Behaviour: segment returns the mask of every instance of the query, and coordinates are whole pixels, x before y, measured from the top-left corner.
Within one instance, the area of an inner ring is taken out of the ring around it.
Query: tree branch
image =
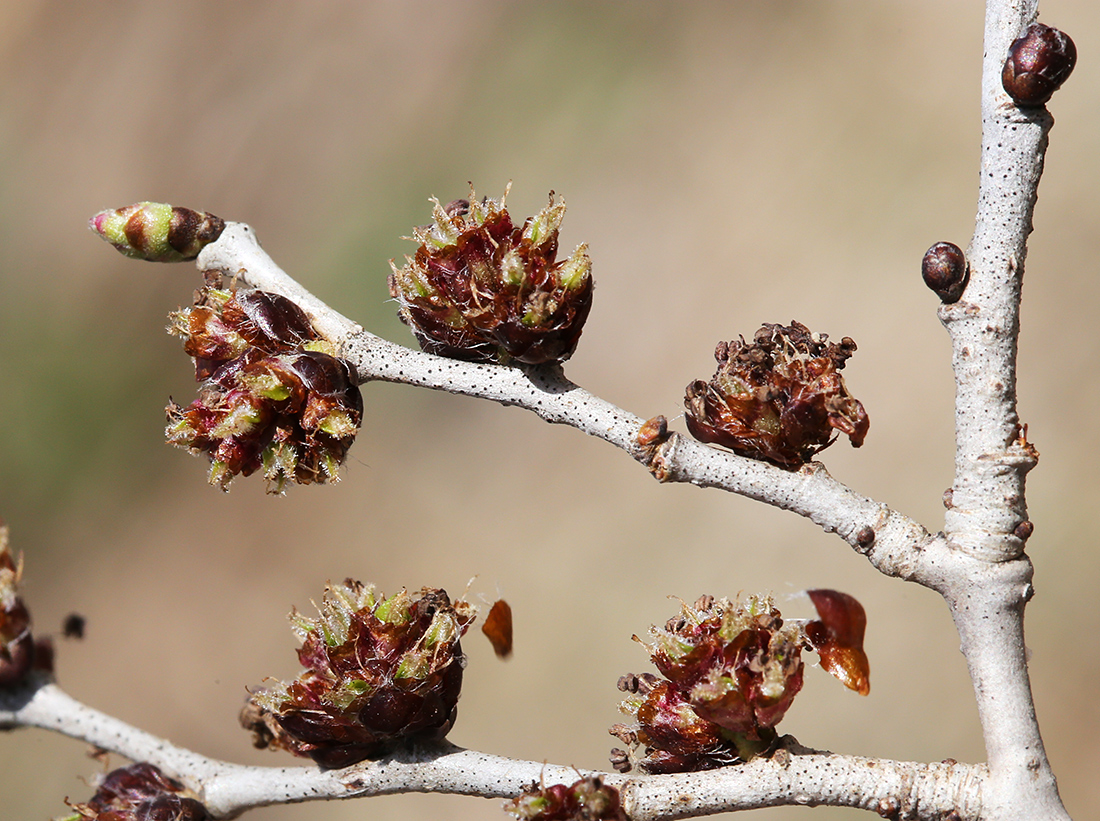
[[[314,767],[249,767],[208,758],[171,744],[74,700],[54,683],[38,677],[19,690],[0,690],[0,728],[32,726],[55,731],[134,760],[151,763],[192,790],[216,819],[235,818],[246,810],[266,805],[420,792],[469,795],[490,798],[513,798],[532,784],[571,783],[583,775],[599,775],[605,783],[618,787],[632,821],[695,817],[729,811],[792,804],[855,807],[910,818],[942,818],[953,812],[960,819],[980,818],[986,768],[949,762],[925,764],[845,756],[804,748],[788,737],[775,755],[712,771],[669,775],[625,775],[584,771],[539,762],[515,760],[460,748],[447,742],[399,752],[390,757],[337,770],[325,770]]]

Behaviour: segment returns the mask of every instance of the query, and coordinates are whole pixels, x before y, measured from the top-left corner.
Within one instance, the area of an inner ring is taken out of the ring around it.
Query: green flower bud
[[[219,217],[185,208],[161,203],[142,202],[121,208],[99,212],[89,220],[89,227],[126,256],[155,262],[175,262],[194,259],[204,246],[216,240],[224,230],[225,224]]]

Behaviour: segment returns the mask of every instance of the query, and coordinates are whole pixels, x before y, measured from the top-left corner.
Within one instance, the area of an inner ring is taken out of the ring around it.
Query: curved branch
[[[675,434],[645,446],[637,439],[644,420],[580,388],[565,377],[559,365],[516,367],[466,362],[415,351],[376,337],[329,307],[285,273],[264,252],[249,225],[229,222],[220,238],[202,251],[196,263],[204,271],[215,271],[257,289],[279,293],[298,303],[325,337],[340,346],[341,355],[355,365],[362,383],[374,380],[401,383],[480,398],[529,410],[548,422],[571,426],[620,448],[648,466],[659,479],[718,488],[801,514],[829,532],[836,532],[869,559],[882,573],[932,586],[939,584],[943,542],[912,520],[871,499],[865,498],[833,479],[818,462],[792,472],[710,447]]]
[[[234,818],[250,808],[278,804],[416,792],[470,795],[488,798],[513,798],[533,784],[571,783],[583,775],[597,775],[620,790],[627,813],[635,821],[693,817],[734,810],[785,805],[837,806],[856,807],[911,818],[939,819],[953,812],[960,820],[980,818],[985,767],[948,762],[924,764],[845,756],[803,748],[790,738],[774,756],[707,772],[654,776],[599,773],[532,761],[514,760],[460,748],[447,742],[400,752],[381,760],[364,762],[337,771],[312,767],[263,767],[238,765],[209,758],[171,744],[74,700],[52,682],[39,678],[20,690],[0,691],[0,728],[31,726],[58,732],[134,760],[153,764],[194,792],[216,819]]]

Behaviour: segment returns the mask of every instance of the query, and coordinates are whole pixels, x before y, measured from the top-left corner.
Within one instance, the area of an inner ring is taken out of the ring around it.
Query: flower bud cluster
[[[831,591],[811,591],[821,621],[786,623],[770,597],[753,597],[737,602],[705,596],[690,606],[683,603],[680,616],[669,621],[664,628],[651,628],[652,643],[646,646],[663,679],[651,674],[630,674],[619,679],[619,689],[629,694],[619,709],[634,718],[634,724],[617,724],[609,731],[629,747],[612,751],[612,764],[622,772],[666,773],[712,769],[764,753],[777,742],[776,727],[803,686],[803,649],[819,649],[824,667],[851,688],[866,695],[868,670],[862,648],[863,631],[853,609],[862,617],[862,609],[853,597]],[[828,647],[829,662],[819,645]],[[857,655],[862,657],[862,667],[858,669]]]
[[[571,785],[558,784],[547,786],[533,785],[519,797],[505,804],[505,810],[520,821],[627,821],[627,817],[621,806],[619,790],[606,784],[596,775],[579,779]]]
[[[303,642],[297,656],[306,669],[293,681],[255,692],[241,716],[242,724],[253,732],[255,746],[280,748],[312,759],[326,768],[340,768],[415,743],[442,740],[455,722],[465,660],[459,641],[476,617],[476,608],[463,600],[452,603],[444,590],[425,588],[415,596],[403,590],[388,599],[373,587],[350,580],[327,588],[316,620],[291,613],[292,627]]]
[[[142,762],[112,771],[104,777],[95,794],[87,803],[70,805],[75,812],[62,821],[210,821],[212,817],[201,803],[188,793],[180,783],[168,778],[155,766]]]
[[[334,482],[361,423],[363,406],[354,365],[332,355],[332,347],[319,339],[307,316],[295,303],[277,294],[258,291],[226,291],[207,286],[199,291],[193,307],[171,314],[169,332],[184,338],[184,351],[194,358],[196,377],[200,382],[198,398],[185,408],[171,401],[168,406],[166,436],[169,443],[208,455],[211,462],[210,483],[225,489],[236,474],[249,475],[262,467],[270,492],[281,493],[289,481],[302,484]]]
[[[847,435],[855,448],[862,445],[870,424],[863,406],[849,392],[839,372],[857,347],[847,336],[839,344],[827,342],[826,334],[813,334],[805,326],[793,321],[791,325],[766,324],[758,330],[751,344],[742,339],[718,345],[714,354],[719,366],[711,382],[695,381],[687,387],[685,401],[687,426],[694,437],[703,442],[720,444],[740,455],[792,469],[801,466],[833,442],[836,430]]]
[[[164,203],[141,202],[122,208],[102,211],[89,219],[89,227],[126,256],[155,262],[175,262],[194,259],[204,246],[218,239],[225,228],[224,220],[214,215]]]
[[[0,687],[9,687],[17,685],[34,669],[52,673],[53,649],[49,638],[35,639],[32,634],[30,613],[20,594],[22,571],[22,562],[16,562],[9,549],[9,532],[7,526],[0,522]]]
[[[573,354],[592,303],[591,262],[584,243],[565,261],[556,261],[559,228],[565,212],[565,202],[551,198],[549,204],[517,228],[505,206],[506,192],[499,202],[490,198],[457,200],[444,207],[435,201],[432,225],[415,229],[413,239],[421,245],[402,269],[395,266],[389,280],[390,293],[400,304],[400,317],[413,331],[423,351],[453,358],[484,362],[541,364],[566,360]]]

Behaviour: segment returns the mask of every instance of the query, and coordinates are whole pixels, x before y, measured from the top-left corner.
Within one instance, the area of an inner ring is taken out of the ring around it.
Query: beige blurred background
[[[26,587],[40,633],[55,630],[71,610],[88,617],[86,640],[59,643],[58,678],[76,698],[202,753],[239,762],[287,764],[285,756],[254,751],[235,719],[247,685],[297,672],[286,612],[319,597],[325,581],[351,575],[391,589],[432,585],[510,599],[516,616],[516,657],[500,664],[479,634],[465,642],[470,661],[454,742],[499,754],[605,768],[621,673],[648,669],[645,654],[629,637],[676,611],[668,596],[774,591],[790,616],[810,616],[808,601],[786,598],[808,587],[837,587],[858,596],[868,609],[873,692],[861,700],[815,669],[781,728],[813,747],[901,759],[984,758],[969,683],[947,612],[933,592],[883,578],[843,543],[802,520],[720,492],[660,485],[616,449],[513,409],[404,387],[367,385],[365,424],[340,485],[265,497],[260,479],[239,480],[226,496],[204,484],[205,464],[162,443],[164,402],[192,395],[191,366],[162,327],[199,281],[192,265],[158,266],[123,259],[84,228],[93,212],[143,199],[170,201],[250,223],[276,261],[346,313],[387,338],[413,344],[386,299],[387,261],[413,250],[401,237],[429,219],[428,197],[500,192],[513,179],[512,213],[530,215],[554,189],[569,201],[562,246],[589,242],[597,285],[595,306],[568,376],[638,415],[679,415],[684,385],[712,374],[714,342],[792,318],[861,346],[845,374],[873,421],[860,452],[839,443],[823,457],[836,477],[939,530],[952,470],[950,348],[918,271],[922,252],[937,239],[968,244],[976,199],[982,11],[980,2],[174,2],[22,2],[0,7],[0,342],[0,509],[26,559]],[[1027,613],[1033,683],[1044,734],[1068,808],[1080,816],[1100,800],[1097,497],[1100,218],[1096,209],[1100,11],[1089,0],[1051,0],[1042,19],[1075,37],[1082,63],[1051,105],[1056,118],[1027,266],[1019,408],[1042,457],[1028,484],[1038,593]],[[82,745],[41,731],[0,734],[0,801],[5,819],[47,819],[91,793],[81,780],[97,769]],[[256,810],[256,820],[503,818],[497,801],[433,795]],[[863,818],[854,811],[819,810],[813,817]],[[805,810],[778,809],[767,819],[805,818]]]

